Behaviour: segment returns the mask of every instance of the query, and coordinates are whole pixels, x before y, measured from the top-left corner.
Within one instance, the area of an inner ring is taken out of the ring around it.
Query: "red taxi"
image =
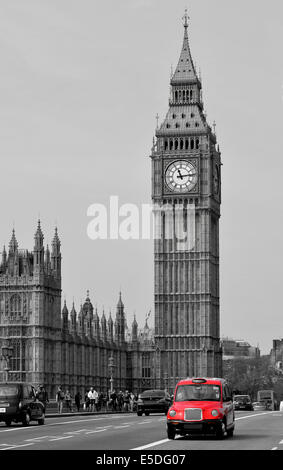
[[[179,382],[176,387],[172,406],[169,408],[167,416],[167,434],[169,439],[174,439],[176,434],[182,435],[193,434],[214,434],[221,439],[227,434],[227,436],[233,436],[235,417],[231,391],[226,381],[220,378],[187,378]]]

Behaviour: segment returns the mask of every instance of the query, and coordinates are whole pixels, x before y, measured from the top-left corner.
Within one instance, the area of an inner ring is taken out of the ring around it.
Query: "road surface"
[[[221,440],[211,437],[178,437],[173,441],[168,441],[166,433],[166,417],[162,415],[151,415],[147,417],[139,417],[135,414],[99,415],[78,415],[46,418],[45,425],[40,426],[33,422],[27,427],[17,424],[7,427],[4,423],[0,423],[0,451],[11,450],[142,450],[166,451],[214,450],[283,450],[283,412],[259,411],[255,412],[236,412],[236,424],[234,437]]]

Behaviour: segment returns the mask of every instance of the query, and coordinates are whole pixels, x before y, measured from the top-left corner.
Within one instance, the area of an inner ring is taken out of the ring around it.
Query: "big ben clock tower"
[[[172,390],[179,379],[190,376],[222,376],[222,355],[219,339],[219,226],[221,195],[221,158],[215,134],[207,122],[203,107],[201,80],[197,74],[191,55],[188,37],[188,16],[186,11],[184,18],[184,36],[182,48],[177,68],[171,78],[171,92],[168,112],[165,119],[156,131],[156,139],[152,151],[152,198],[155,209],[157,230],[154,243],[155,296],[155,338],[158,361],[156,377],[158,387],[167,387]],[[186,234],[180,238],[179,233]]]

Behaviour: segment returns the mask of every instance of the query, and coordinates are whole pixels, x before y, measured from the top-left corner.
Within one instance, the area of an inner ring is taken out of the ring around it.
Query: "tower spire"
[[[174,74],[171,79],[171,85],[190,82],[191,83],[198,82],[198,78],[192,58],[190,50],[188,35],[188,23],[189,17],[186,9],[183,17],[184,35],[182,48],[179,60]]]

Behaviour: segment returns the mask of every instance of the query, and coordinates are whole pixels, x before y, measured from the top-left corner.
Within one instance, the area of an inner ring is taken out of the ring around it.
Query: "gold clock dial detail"
[[[191,191],[195,186],[197,182],[197,170],[195,166],[190,162],[184,160],[180,160],[172,163],[167,167],[165,174],[165,180],[167,185],[169,189],[177,193],[183,193]]]

